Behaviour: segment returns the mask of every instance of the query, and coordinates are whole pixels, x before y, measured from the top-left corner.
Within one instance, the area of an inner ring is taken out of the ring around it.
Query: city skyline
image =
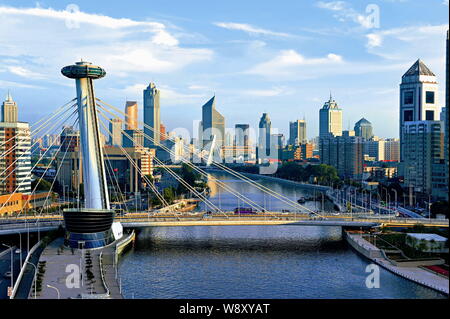
[[[65,61],[83,58],[104,65],[111,80],[98,83],[98,97],[107,97],[114,105],[122,105],[127,100],[137,100],[139,107],[139,118],[142,119],[142,91],[151,80],[161,89],[161,120],[171,130],[177,127],[185,127],[192,131],[192,120],[201,120],[201,107],[215,92],[219,111],[226,117],[229,128],[245,119],[255,129],[263,112],[269,113],[274,128],[288,137],[290,114],[308,121],[308,140],[318,135],[318,110],[326,100],[330,90],[344,112],[343,129],[350,129],[363,116],[373,124],[375,135],[382,137],[398,137],[398,88],[400,76],[419,58],[438,76],[440,108],[444,102],[445,35],[447,15],[443,1],[429,2],[426,13],[420,9],[424,5],[417,1],[398,2],[376,1],[380,11],[380,28],[368,28],[358,21],[357,17],[364,16],[366,4],[337,1],[332,2],[286,3],[283,14],[292,9],[296,14],[289,14],[283,23],[278,19],[281,12],[275,10],[274,17],[257,18],[251,13],[252,5],[244,6],[238,16],[231,18],[218,10],[194,23],[196,16],[210,7],[205,3],[199,13],[185,10],[183,2],[169,7],[161,3],[157,5],[158,11],[147,17],[142,2],[127,10],[117,3],[107,7],[81,1],[77,2],[80,12],[76,19],[68,20],[63,13],[66,7],[51,1],[37,8],[32,1],[1,1],[0,15],[9,28],[2,28],[2,41],[6,48],[1,57],[5,66],[0,69],[0,83],[5,92],[9,89],[23,109],[20,120],[33,122],[36,117],[36,110],[50,111],[64,96],[70,97],[70,83],[62,80],[57,68]],[[35,31],[54,37],[54,45],[66,48],[58,51],[59,57],[30,39]],[[126,55],[108,51],[110,43],[121,44]],[[394,18],[399,10],[412,15],[398,24]],[[74,39],[86,42],[78,51],[72,48],[80,43],[67,43]],[[357,80],[362,76],[368,79],[371,89]],[[133,47],[135,37],[140,37],[140,45]],[[421,38],[431,44],[426,47],[420,45]],[[105,35],[108,30],[107,42],[97,40]],[[259,7],[263,12],[267,4],[261,2]],[[43,67],[49,70],[45,75],[39,69]],[[34,23],[34,29],[27,27],[27,23]],[[88,31],[89,38],[80,34]],[[184,111],[182,119],[176,116]],[[103,19],[93,19],[101,14]]]

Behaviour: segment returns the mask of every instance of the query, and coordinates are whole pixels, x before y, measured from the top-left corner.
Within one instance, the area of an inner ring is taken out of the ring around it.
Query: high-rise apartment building
[[[306,121],[304,120],[295,120],[297,121],[290,122],[289,125],[289,133],[290,131],[289,140],[289,144],[292,145],[299,145],[303,143],[306,143],[307,138],[306,133]]]
[[[31,145],[30,128],[28,123],[18,122],[18,110],[17,105],[9,92],[6,99],[2,105],[2,122],[0,122],[0,154],[3,154],[0,158],[0,194],[7,193],[15,193],[31,194]]]
[[[385,139],[384,142],[385,149],[384,152],[385,156],[385,160],[388,161],[399,162],[400,160],[400,143],[399,139],[395,138],[391,138],[389,139]]]
[[[320,149],[320,158],[322,163],[325,164],[330,165],[336,168],[340,177],[345,178],[350,178],[356,180],[361,179],[363,171],[363,138],[361,137],[355,136],[354,131],[343,131],[342,136],[337,136],[335,137],[331,135],[321,138]]]
[[[161,127],[160,116],[160,90],[157,89],[154,83],[150,83],[143,93],[144,109],[144,123],[146,124],[144,127],[144,134],[150,138],[145,137],[144,142],[144,147],[154,147],[159,144],[161,140],[160,131]]]
[[[409,121],[404,124],[403,135],[403,146],[404,182],[406,187],[412,187],[415,192],[428,193],[432,193],[432,174],[433,164],[439,164],[443,158],[443,142],[444,138],[443,129],[440,121]]]

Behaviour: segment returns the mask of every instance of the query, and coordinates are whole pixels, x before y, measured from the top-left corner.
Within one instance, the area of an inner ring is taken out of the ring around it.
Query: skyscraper
[[[31,194],[31,156],[30,152],[31,145],[30,128],[28,123],[20,122],[17,121],[17,114],[18,110],[17,105],[12,98],[11,94],[8,94],[2,105],[2,122],[0,122],[0,154],[3,154],[0,158],[0,193],[12,193],[14,192],[26,194]]]
[[[224,146],[225,132],[225,118],[216,110],[215,99],[214,95],[211,99],[202,106],[202,144],[204,148],[209,142],[213,140],[213,136],[217,137],[216,138],[216,148],[220,149]]]
[[[144,105],[144,123],[151,128],[144,126],[144,134],[152,138],[152,140],[146,137],[144,140],[144,147],[154,147],[159,144],[161,140],[160,133],[161,126],[160,117],[160,91],[156,87],[154,83],[150,83],[143,93]]]
[[[123,121],[119,118],[112,118],[109,123],[109,130],[111,133],[111,135],[107,134],[109,135],[109,145],[113,146],[117,146],[122,145],[122,127]]]
[[[449,142],[449,115],[450,101],[449,78],[450,77],[449,70],[449,63],[450,65],[449,56],[449,30],[447,30],[446,49],[446,90],[445,113],[445,139],[444,146],[445,168],[445,176],[447,188],[447,199],[448,201],[448,196],[449,174],[449,148],[448,150]]]
[[[331,133],[335,136],[342,136],[342,111],[337,104],[330,94],[329,101],[325,102],[324,106],[320,109],[319,118],[320,116],[319,123],[319,136],[320,138],[329,136]]]
[[[5,122],[14,123],[18,121],[18,112],[17,103],[13,100],[11,95],[9,90],[5,100],[2,105],[1,112],[1,118],[2,122]]]
[[[130,130],[137,130],[138,128],[138,105],[136,101],[126,101],[125,111],[126,117],[125,121],[126,125],[125,124],[125,129]]]
[[[402,162],[405,155],[404,134],[405,126],[408,122],[419,121],[439,121],[438,86],[435,75],[419,58],[408,70],[402,77],[400,88],[400,156]]]
[[[257,155],[258,159],[260,159],[264,158],[269,155],[270,151],[271,135],[271,121],[267,113],[263,113],[263,114],[259,122],[259,133],[258,140]]]
[[[363,118],[356,122],[354,127],[355,135],[358,136],[362,137],[367,140],[369,140],[374,136],[373,134],[373,130],[371,122],[370,122],[364,118]]]
[[[306,134],[306,121],[304,120],[295,120],[297,121],[290,122],[289,125],[289,133],[290,131],[289,140],[289,144],[292,145],[299,145],[306,142],[307,137]]]

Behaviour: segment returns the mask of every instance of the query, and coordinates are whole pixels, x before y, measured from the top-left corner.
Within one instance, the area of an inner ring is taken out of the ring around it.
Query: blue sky
[[[142,89],[152,80],[161,90],[162,120],[169,130],[180,127],[192,128],[192,121],[201,119],[201,106],[215,93],[218,109],[226,117],[226,127],[233,127],[237,123],[247,123],[256,127],[262,112],[269,112],[274,127],[287,134],[289,120],[306,117],[309,138],[318,135],[318,111],[331,92],[344,111],[344,129],[350,128],[363,116],[373,123],[375,134],[382,137],[398,137],[398,87],[402,74],[420,57],[437,76],[440,83],[440,102],[444,104],[445,75],[445,32],[448,27],[448,0],[304,1],[132,1],[0,1],[0,94],[5,94],[9,88],[20,107],[20,120],[32,122],[75,96],[74,83],[60,75],[60,68],[83,58],[106,68],[107,77],[96,82],[97,96],[123,109],[126,99],[137,100],[142,109]],[[375,5],[379,12],[379,25],[373,23],[373,10],[366,11],[367,5]],[[80,10],[71,16],[66,9],[71,4]]]

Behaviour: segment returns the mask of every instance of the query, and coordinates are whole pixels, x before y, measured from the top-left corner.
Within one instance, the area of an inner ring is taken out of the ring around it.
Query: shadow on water
[[[170,250],[196,250],[213,251],[217,250],[224,251],[282,251],[286,252],[307,251],[318,251],[322,252],[346,250],[347,246],[341,235],[341,228],[333,227],[326,228],[320,227],[276,226],[242,226],[224,227],[212,226],[208,227],[201,226],[197,227],[175,227],[147,228],[138,232],[135,247],[135,251]]]

